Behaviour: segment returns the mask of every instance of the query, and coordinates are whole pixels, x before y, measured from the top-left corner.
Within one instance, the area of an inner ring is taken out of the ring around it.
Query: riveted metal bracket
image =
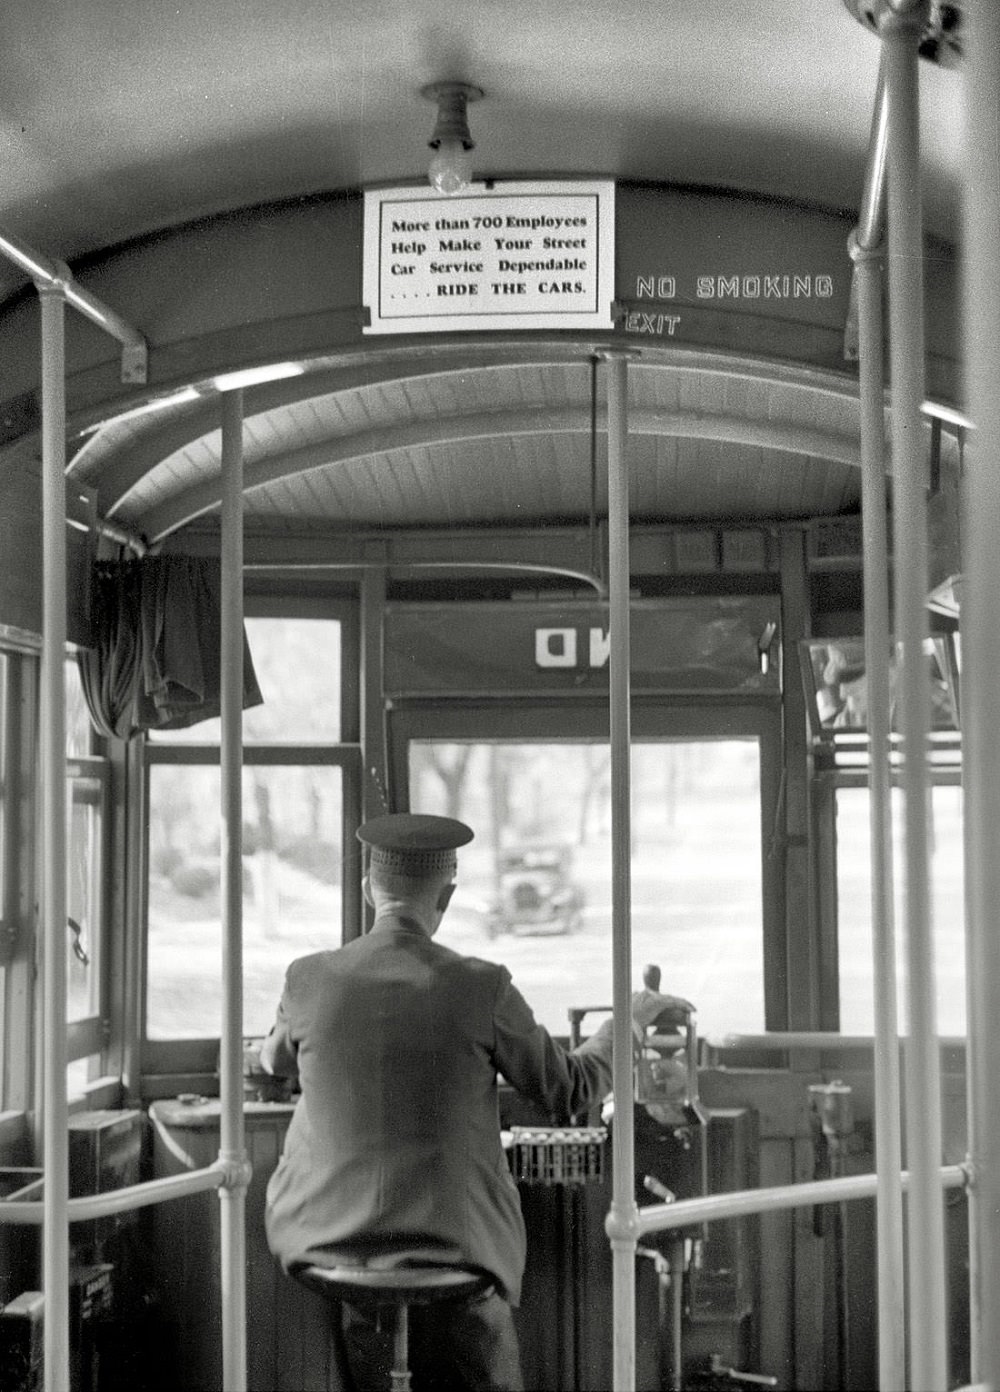
[[[246,1190],[249,1186],[253,1173],[252,1165],[244,1152],[239,1155],[226,1155],[221,1152],[214,1166],[222,1171],[224,1178],[220,1188],[231,1191]]]
[[[960,64],[963,52],[963,29],[968,0],[856,0],[855,0],[842,0],[845,6],[855,19],[871,32],[877,34],[882,23],[913,20],[921,26],[919,57],[949,68]]]

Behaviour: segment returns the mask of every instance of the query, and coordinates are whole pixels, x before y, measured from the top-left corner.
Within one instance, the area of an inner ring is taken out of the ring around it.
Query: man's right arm
[[[277,1076],[294,1078],[298,1076],[298,1052],[297,1045],[291,1036],[290,1025],[283,997],[278,1007],[276,1021],[262,1045],[260,1056],[261,1064],[265,1071]]]
[[[506,969],[501,969],[494,1009],[494,1042],[496,1066],[510,1084],[521,1094],[561,1120],[585,1111],[610,1091],[612,1080],[612,1021],[605,1021],[590,1039],[571,1052],[559,1045],[535,1019],[530,1007],[513,983]]]

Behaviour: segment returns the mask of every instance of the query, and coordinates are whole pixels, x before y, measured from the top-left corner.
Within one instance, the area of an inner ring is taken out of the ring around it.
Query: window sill
[[[115,1076],[105,1076],[89,1082],[81,1091],[70,1094],[68,1101],[68,1112],[72,1114],[86,1110],[118,1107],[121,1103],[121,1080]]]

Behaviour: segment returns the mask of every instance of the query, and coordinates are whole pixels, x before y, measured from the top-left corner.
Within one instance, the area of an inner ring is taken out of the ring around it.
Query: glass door
[[[474,827],[476,839],[460,853],[458,888],[437,939],[459,952],[504,962],[540,1020],[553,1034],[566,1035],[570,1008],[608,1006],[612,996],[610,750],[606,739],[586,731],[592,721],[583,710],[544,713],[438,712],[404,716],[406,772],[410,809],[460,817]],[[697,1006],[699,1033],[756,1032],[766,1027],[765,942],[777,909],[765,838],[773,820],[774,794],[770,721],[687,711],[680,717],[657,713],[663,734],[645,733],[634,741],[632,756],[632,972],[637,986],[648,963],[662,968],[662,990],[687,997]],[[471,734],[478,713],[485,728]]]

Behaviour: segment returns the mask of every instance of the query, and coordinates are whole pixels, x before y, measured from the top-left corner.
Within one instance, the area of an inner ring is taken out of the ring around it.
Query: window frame
[[[342,847],[351,846],[360,818],[363,755],[358,741],[358,630],[356,602],[327,596],[286,596],[271,593],[246,595],[246,618],[315,619],[341,623],[340,720],[341,739],[336,742],[245,742],[243,749],[243,767],[325,766],[341,769]],[[217,1092],[218,1037],[154,1040],[147,1035],[149,885],[150,769],[161,765],[219,766],[222,754],[218,743],[141,740],[139,748],[141,787],[141,872],[136,886],[141,937],[135,980],[139,992],[135,1023],[140,1066],[140,1095],[145,1099],[174,1095],[178,1091]],[[359,914],[360,885],[350,880],[343,866],[341,941]]]
[[[37,741],[38,737],[39,646],[4,629],[0,633],[0,649],[3,655],[2,763],[7,795],[0,850],[3,860],[2,919],[11,926],[11,949],[2,972],[0,1022],[0,1113],[6,1124],[22,1118],[33,1108],[36,1039],[34,1005],[36,920]]]
[[[67,1060],[71,1063],[83,1058],[97,1057],[102,1061],[109,1042],[111,1030],[109,1000],[111,946],[109,876],[104,872],[110,864],[111,790],[110,760],[102,756],[91,755],[67,760],[67,802],[70,809],[75,804],[75,787],[91,781],[97,783],[100,824],[96,850],[97,865],[89,867],[90,884],[97,890],[92,907],[96,922],[92,932],[97,969],[97,1009],[89,1015],[67,1024]]]

